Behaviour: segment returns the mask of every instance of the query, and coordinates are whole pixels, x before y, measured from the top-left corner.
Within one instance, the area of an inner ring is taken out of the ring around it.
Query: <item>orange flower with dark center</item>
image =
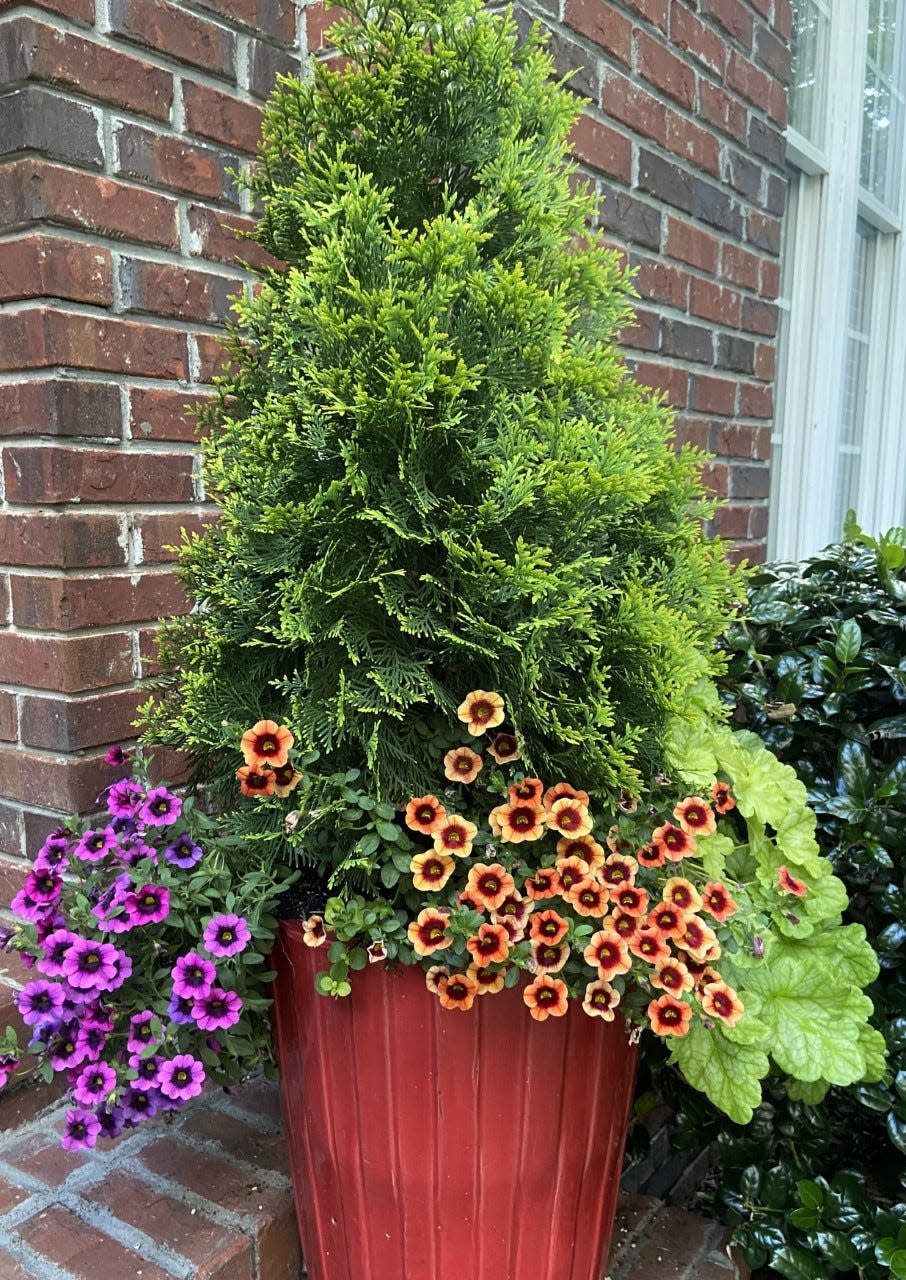
[[[576,883],[589,877],[591,869],[583,859],[575,857],[556,860],[555,869],[559,877],[560,891],[565,896]]]
[[[466,945],[476,967],[483,967],[506,960],[509,953],[510,941],[508,932],[501,924],[483,923],[475,935],[467,940]]]
[[[470,868],[467,879],[466,890],[473,899],[482,905],[484,909],[496,911],[507,897],[515,891],[513,876],[499,863],[490,864],[477,863]]]
[[[507,807],[504,803],[496,806],[489,812],[488,819],[489,826],[492,836],[496,839],[501,839],[502,831],[500,817],[503,811]]]
[[[498,693],[476,690],[468,694],[457,710],[458,718],[466,724],[469,731],[473,736],[479,736],[490,728],[494,728],[501,724],[504,718],[504,700]]]
[[[682,830],[693,836],[706,836],[716,832],[716,820],[712,809],[706,800],[698,796],[692,796],[681,801],[674,809],[673,814]]]
[[[601,880],[612,889],[634,884],[635,877],[638,867],[636,859],[620,854],[611,854],[606,858],[600,873]]]
[[[413,885],[415,889],[436,892],[443,888],[454,871],[455,863],[451,856],[430,851],[413,857],[410,863],[410,870],[413,875]]]
[[[690,1005],[668,993],[651,1002],[648,1006],[647,1011],[653,1031],[660,1036],[684,1036],[688,1031],[692,1016],[692,1009]]]
[[[650,977],[651,986],[678,995],[687,990],[692,990],[694,986],[694,978],[687,968],[681,961],[671,958],[658,963]]]
[[[702,898],[693,884],[688,880],[682,877],[671,877],[665,883],[662,890],[662,898],[664,902],[668,902],[685,912],[693,912],[699,910],[702,906]]]
[[[667,822],[652,832],[652,844],[662,850],[666,860],[678,861],[694,853],[696,849],[696,843],[695,838],[681,828]]]
[[[721,882],[708,882],[703,891],[703,900],[701,909],[708,913],[718,922],[722,922],[730,918],[738,909],[738,905],[729,893],[726,887]]]
[[[456,815],[447,815],[434,835],[434,850],[438,853],[468,858],[472,851],[472,843],[478,829],[476,825]]]
[[[303,933],[303,941],[306,946],[313,948],[321,947],[326,940],[327,936],[323,918],[319,915],[313,913],[302,923]]]
[[[543,900],[555,897],[560,893],[561,887],[559,874],[555,868],[539,868],[532,877],[527,878],[524,883],[524,889],[529,898],[534,901]]]
[[[241,748],[246,764],[252,768],[268,765],[276,768],[286,764],[288,760],[288,754],[294,743],[294,739],[289,730],[270,720],[261,720],[243,734],[241,741]]]
[[[568,1006],[568,989],[563,981],[544,973],[535,978],[533,982],[526,987],[523,993],[523,999],[530,1011],[532,1018],[539,1021],[552,1017],[562,1016],[566,1014]]]
[[[673,905],[668,903],[659,903],[648,915],[645,922],[647,927],[651,928],[660,936],[665,939],[678,937],[683,931],[685,926],[685,914]]]
[[[275,793],[275,778],[272,771],[261,771],[251,766],[242,766],[236,772],[236,776],[240,783],[240,790],[243,795],[250,796],[269,796]]]
[[[462,906],[466,907],[477,912],[482,912],[486,909],[483,904],[469,894],[464,890],[457,895],[457,903]]]
[[[408,938],[416,953],[421,956],[430,955],[436,951],[449,947],[454,939],[447,933],[447,916],[437,909],[429,907],[422,910],[415,921],[410,922],[407,931]]]
[[[584,791],[578,790],[565,782],[560,782],[547,789],[544,795],[543,804],[545,809],[550,809],[557,799],[566,797],[577,801],[581,805],[588,806],[590,802],[589,794]]]
[[[701,1002],[703,1011],[710,1016],[717,1018],[728,1026],[734,1026],[744,1015],[744,1007],[737,993],[732,987],[721,981],[706,984],[702,990]]]
[[[545,811],[536,805],[524,802],[509,803],[497,809],[497,818],[500,828],[500,838],[507,843],[517,843],[537,840],[545,834]]]
[[[620,888],[611,891],[611,899],[626,915],[639,917],[644,916],[648,909],[649,896],[646,890],[632,885],[625,885]]]
[[[274,793],[281,798],[287,798],[303,779],[303,775],[301,771],[295,769],[291,762],[273,769]]]
[[[525,934],[525,925],[519,923],[512,917],[506,917],[498,918],[498,913],[490,912],[492,923],[497,924],[505,930],[512,945],[522,940]]]
[[[569,928],[569,922],[552,909],[547,909],[533,914],[530,921],[529,936],[531,940],[556,945],[566,936]]]
[[[682,932],[676,935],[674,939],[676,946],[688,952],[695,958],[700,960],[706,958],[705,954],[711,946],[717,942],[716,936],[710,928],[694,915],[687,915],[684,919]]]
[[[471,963],[466,972],[467,976],[476,984],[476,995],[482,995],[496,993],[503,989],[505,982],[506,969],[495,970],[488,967],[480,968]]]
[[[714,983],[722,983],[723,979],[719,972],[707,963],[697,964],[687,957],[686,966],[694,978],[696,990],[701,993],[707,985]]]
[[[474,1003],[477,993],[477,983],[466,973],[455,973],[439,979],[438,984],[438,995],[442,1007],[453,1010],[468,1011]]]
[[[483,761],[481,756],[467,747],[459,747],[449,750],[444,757],[444,772],[447,779],[465,784],[471,783],[477,776],[483,766]]]
[[[440,979],[449,976],[449,970],[447,966],[441,965],[434,965],[426,970],[425,980],[427,989],[435,994],[439,994],[439,983]]]
[[[778,882],[781,889],[786,893],[801,897],[807,896],[808,888],[806,884],[792,875],[785,865],[777,869]]]
[[[434,835],[441,826],[446,815],[445,807],[432,793],[413,799],[407,804],[404,819],[406,826],[425,835]]]
[[[736,807],[736,801],[732,794],[728,783],[720,781],[716,781],[711,788],[711,793],[713,805],[719,814],[723,815],[730,811]]]
[[[619,826],[615,824],[609,829],[605,842],[610,852],[617,854],[632,855],[634,848],[633,842],[627,837],[621,834]]]
[[[600,1017],[606,1021],[613,1021],[616,1015],[616,1010],[620,1000],[620,993],[608,982],[601,980],[595,980],[587,985],[582,1007],[588,1015]]]
[[[565,836],[577,837],[587,834],[592,830],[593,821],[586,805],[571,797],[562,797],[555,800],[547,811],[546,818],[547,826]]]
[[[638,863],[643,867],[652,868],[664,865],[666,859],[664,851],[662,847],[657,847],[653,844],[649,843],[637,849],[635,853],[635,857]]]
[[[665,939],[652,929],[640,927],[628,941],[629,948],[632,953],[651,965],[657,965],[670,958],[670,951]]]
[[[556,972],[562,969],[570,954],[570,948],[566,943],[552,944],[544,942],[537,942],[532,945],[531,953],[535,967],[546,972]]]
[[[492,918],[495,923],[517,926],[521,935],[528,921],[531,910],[531,903],[517,891],[511,892],[494,912]]]
[[[639,926],[639,920],[619,909],[615,909],[610,918],[608,924],[611,928],[627,941],[634,936]]]
[[[556,843],[556,852],[559,858],[579,857],[586,862],[592,871],[598,871],[604,864],[606,854],[601,845],[594,841],[591,835],[576,837],[563,837]]]
[[[510,799],[514,801],[526,801],[540,804],[543,789],[543,782],[537,778],[527,777],[510,785],[508,790]]]
[[[602,917],[606,914],[608,906],[608,894],[606,888],[589,876],[577,882],[571,887],[566,895],[567,899],[579,915],[590,917]]]
[[[612,929],[604,929],[593,934],[583,952],[584,959],[593,968],[597,968],[602,980],[628,971],[632,964],[627,941]]]
[[[517,739],[513,734],[505,733],[499,733],[487,748],[490,755],[500,764],[510,763],[520,758],[520,752]]]

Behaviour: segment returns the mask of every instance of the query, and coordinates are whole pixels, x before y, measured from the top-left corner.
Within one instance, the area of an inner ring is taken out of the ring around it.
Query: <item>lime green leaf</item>
[[[669,767],[683,778],[685,782],[695,786],[704,785],[710,786],[715,780],[718,766],[716,757],[711,746],[710,735],[705,727],[676,718],[670,722],[665,737],[665,756]]]
[[[747,1124],[761,1100],[761,1080],[770,1069],[767,1055],[758,1048],[731,1044],[717,1028],[709,1029],[694,1022],[686,1036],[676,1041],[671,1051],[671,1058],[679,1067],[687,1081],[695,1088],[705,1093],[713,1103],[737,1123]]]
[[[860,1046],[865,1056],[866,1066],[863,1080],[869,1083],[875,1083],[883,1078],[886,1070],[887,1060],[887,1045],[884,1035],[870,1024],[866,1023],[860,1029]]]
[[[726,867],[726,858],[732,851],[735,845],[734,840],[720,833],[716,833],[710,836],[698,840],[697,855],[700,859],[708,877],[712,879],[719,879],[724,876]]]
[[[786,1080],[786,1091],[791,1100],[804,1102],[809,1105],[817,1105],[824,1099],[830,1086],[828,1081],[820,1079],[808,1082],[797,1080]]]

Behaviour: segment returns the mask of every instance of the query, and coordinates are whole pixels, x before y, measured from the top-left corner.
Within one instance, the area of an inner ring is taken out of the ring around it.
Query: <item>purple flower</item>
[[[115,973],[106,986],[106,990],[111,992],[118,989],[131,977],[133,970],[133,964],[131,958],[123,952],[114,947],[115,955],[114,963]]]
[[[157,864],[157,853],[154,848],[138,836],[130,838],[129,842],[121,846],[119,853],[119,858],[126,865],[133,868],[145,859],[149,859],[153,864]]]
[[[62,965],[63,973],[73,987],[81,990],[92,991],[103,989],[113,989],[110,985],[117,975],[117,959],[121,955],[112,944],[95,941],[79,937],[69,948]]]
[[[101,1124],[94,1114],[81,1108],[76,1108],[67,1112],[65,1129],[61,1145],[70,1150],[76,1150],[95,1147],[97,1137],[101,1130]]]
[[[144,789],[141,784],[132,778],[124,778],[115,783],[107,790],[107,810],[113,817],[130,819],[134,818],[140,808],[145,797]]]
[[[242,1008],[242,999],[235,993],[214,987],[207,996],[199,997],[193,1004],[192,1015],[199,1028],[204,1031],[212,1031],[228,1028],[238,1022]]]
[[[60,984],[40,979],[28,983],[15,997],[15,1002],[21,1017],[27,1025],[38,1026],[46,1022],[59,1020],[64,1002],[64,992]]]
[[[23,890],[30,898],[36,902],[48,905],[56,902],[60,896],[62,888],[62,878],[49,870],[34,870],[29,873],[23,886]]]
[[[216,970],[211,962],[196,952],[191,952],[179,958],[171,971],[173,982],[173,993],[181,997],[196,999],[209,994],[216,979]]]
[[[6,1085],[9,1075],[16,1071],[20,1065],[19,1060],[10,1055],[4,1054],[0,1056],[0,1090]]]
[[[57,929],[43,941],[44,955],[37,962],[37,969],[48,976],[62,976],[64,972],[64,962],[69,951],[75,942],[80,940],[79,936],[67,929]]]
[[[95,1062],[99,1059],[105,1046],[107,1037],[104,1031],[96,1026],[87,1026],[83,1023],[78,1033],[80,1046],[85,1048],[87,1061]]]
[[[87,1055],[86,1047],[80,1042],[75,1023],[70,1023],[58,1029],[55,1033],[47,1042],[47,1056],[55,1071],[61,1071],[80,1065],[85,1062]]]
[[[27,921],[37,923],[44,919],[48,912],[47,904],[38,901],[31,897],[23,887],[10,903],[10,908],[14,914]]]
[[[102,860],[117,844],[117,836],[111,827],[108,826],[99,831],[88,829],[76,845],[72,852],[74,856],[89,862]]]
[[[160,1036],[155,1033],[154,1025],[157,1015],[153,1012],[148,1010],[133,1016],[130,1020],[126,1049],[133,1052],[140,1052],[144,1047],[160,1043]]]
[[[231,957],[243,951],[251,938],[251,933],[245,919],[234,914],[218,914],[206,924],[203,934],[203,942],[206,949],[213,955],[220,957]]]
[[[128,762],[128,755],[121,745],[116,745],[109,748],[105,755],[105,763],[114,767],[121,767]]]
[[[14,931],[11,927],[0,924],[0,952],[6,950],[13,937]]]
[[[159,1070],[163,1059],[155,1055],[144,1057],[139,1053],[130,1055],[128,1060],[130,1068],[137,1072],[137,1085],[146,1087],[155,1086],[159,1083]]]
[[[99,1136],[111,1139],[119,1138],[124,1129],[124,1118],[122,1108],[118,1106],[102,1107],[97,1110],[96,1115],[102,1131]]]
[[[201,1092],[205,1078],[205,1072],[202,1063],[189,1054],[182,1054],[162,1063],[160,1070],[160,1089],[166,1098],[184,1101],[196,1096]]]
[[[119,933],[128,931],[132,926],[132,921],[125,912],[125,905],[133,886],[128,874],[124,873],[114,879],[92,908],[92,912],[98,920],[101,928],[107,932]]]
[[[75,1100],[84,1106],[92,1106],[98,1104],[113,1091],[117,1083],[116,1071],[106,1063],[96,1062],[83,1067],[78,1073],[72,1090]]]
[[[125,904],[127,914],[134,925],[148,925],[162,922],[169,913],[170,893],[165,887],[145,884],[126,897]]]
[[[35,870],[47,870],[56,869],[60,871],[65,870],[69,863],[70,842],[65,836],[54,834],[47,838],[36,856],[34,866]]]
[[[203,851],[201,847],[193,842],[189,833],[183,833],[163,850],[164,856],[170,863],[182,869],[189,869],[197,864],[203,856]]]
[[[168,1006],[168,1013],[172,1022],[179,1024],[193,1024],[192,1010],[195,1000],[191,997],[180,996],[174,993],[171,997]]]
[[[138,813],[139,819],[147,825],[154,826],[169,826],[179,818],[182,807],[182,800],[162,786],[149,791]]]
[[[126,1089],[121,1098],[122,1113],[125,1118],[136,1123],[153,1118],[159,1109],[160,1103],[160,1096],[157,1087],[132,1086]]]

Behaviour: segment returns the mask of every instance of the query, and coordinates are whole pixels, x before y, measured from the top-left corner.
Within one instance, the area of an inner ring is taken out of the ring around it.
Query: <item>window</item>
[[[906,87],[906,0],[870,0],[864,5],[845,0],[796,0],[788,135],[789,195],[784,230],[780,311],[776,428],[773,441],[770,556],[797,559],[840,537],[846,509],[853,506],[862,525],[875,532],[906,520],[906,256],[903,245],[906,150],[904,146],[904,91]]]

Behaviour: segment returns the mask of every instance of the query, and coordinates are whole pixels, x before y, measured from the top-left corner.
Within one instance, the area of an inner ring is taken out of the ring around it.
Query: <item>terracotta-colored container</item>
[[[445,1010],[426,988],[421,968],[374,965],[353,975],[353,994],[345,1000],[318,996],[312,982],[326,955],[303,945],[301,924],[283,921],[275,954],[274,1014],[284,1111],[303,1252],[311,1280],[601,1280],[610,1240],[637,1058],[620,1020],[607,1024],[572,1007],[566,1016],[537,1024],[529,1015],[518,988],[479,998],[467,1013]]]

